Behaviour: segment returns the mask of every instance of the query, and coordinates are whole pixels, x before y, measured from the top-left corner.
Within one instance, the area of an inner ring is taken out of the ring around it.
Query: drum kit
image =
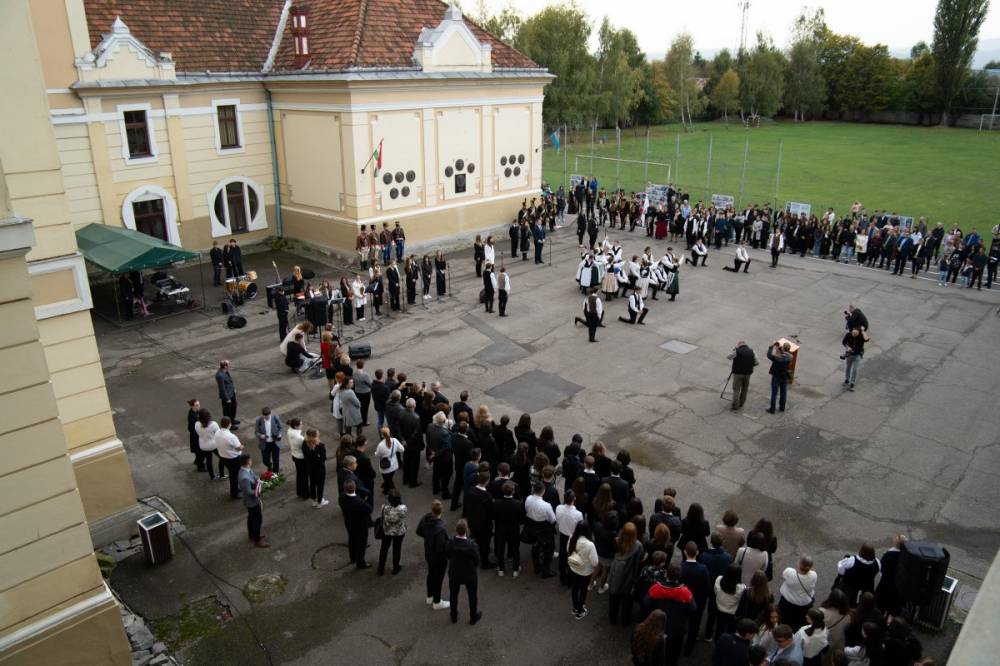
[[[238,277],[228,278],[225,281],[225,287],[227,294],[234,303],[241,303],[247,300],[252,300],[256,298],[258,294],[257,277],[256,271],[250,270],[245,274]]]

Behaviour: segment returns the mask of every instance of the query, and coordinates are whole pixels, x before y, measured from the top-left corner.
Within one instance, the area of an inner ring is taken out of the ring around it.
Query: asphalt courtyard
[[[713,525],[725,509],[735,508],[747,528],[763,515],[775,521],[778,542],[776,572],[807,552],[816,560],[821,598],[831,586],[837,559],[868,539],[884,552],[894,532],[940,541],[950,550],[952,570],[970,591],[984,575],[1000,544],[996,516],[1000,510],[1000,419],[996,418],[998,295],[809,258],[785,257],[771,270],[764,252],[754,252],[749,275],[724,272],[733,251],[710,252],[707,268],[683,268],[677,302],[651,301],[645,327],[618,323],[626,304],[620,299],[607,304],[606,326],[591,345],[583,328],[572,325],[583,303],[573,278],[580,257],[568,228],[555,233],[551,266],[508,261],[513,287],[507,319],[488,314],[475,302],[479,289],[468,250],[451,257],[451,295],[344,330],[345,338],[364,338],[375,350],[368,369],[395,367],[417,380],[440,380],[450,400],[469,389],[472,404],[488,404],[495,418],[531,411],[536,430],[551,424],[562,447],[576,434],[631,451],[647,516],[664,486],[675,486],[681,506],[700,501]],[[218,417],[222,416],[213,377],[219,358],[231,358],[243,425],[238,433],[253,454],[252,418],[265,406],[319,428],[331,452],[335,447],[325,381],[288,374],[278,351],[275,319],[260,298],[243,310],[250,322],[244,330],[227,330],[222,315],[187,314],[120,330],[98,322],[98,340],[120,437],[125,442],[139,497],[162,496],[188,527],[171,562],[151,568],[138,555],[119,564],[111,582],[128,604],[173,636],[184,664],[299,664],[628,663],[628,630],[608,625],[606,597],[591,593],[589,618],[577,622],[570,614],[569,592],[553,580],[480,574],[481,623],[470,628],[464,596],[459,625],[425,606],[421,539],[410,533],[403,542],[403,572],[382,577],[348,567],[344,526],[335,501],[319,511],[295,497],[293,480],[265,497],[264,530],[274,547],[266,551],[247,547],[243,506],[228,499],[225,486],[193,471],[185,427],[186,399],[197,396]],[[767,344],[783,336],[802,343],[786,413],[767,415]],[[844,392],[840,342],[848,302],[863,308],[871,323],[871,338],[856,392]],[[720,393],[730,368],[726,354],[742,338],[762,357],[743,413],[732,413]],[[273,600],[251,604],[240,591],[250,578],[269,573],[282,575],[286,588]],[[295,261],[326,278],[343,274],[333,263],[277,254],[283,275]],[[412,530],[430,502],[429,483],[404,493]],[[920,633],[928,653],[944,660],[957,628],[951,624],[944,634]],[[620,232],[628,255],[651,243],[660,255],[667,244]],[[273,257],[252,254],[243,263],[261,273]],[[711,646],[701,643],[689,664],[708,664]],[[331,463],[327,495],[335,495]],[[282,469],[293,471],[286,452]]]

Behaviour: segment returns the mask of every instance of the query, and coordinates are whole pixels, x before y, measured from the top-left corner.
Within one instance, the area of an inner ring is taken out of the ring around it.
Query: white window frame
[[[158,161],[158,148],[155,136],[155,128],[153,124],[153,114],[151,104],[147,103],[117,105],[117,110],[121,140],[121,152],[126,165],[130,166],[154,163]],[[124,114],[128,111],[146,111],[147,132],[150,146],[150,156],[132,158],[129,149]]]
[[[215,148],[218,155],[223,155],[236,154],[245,152],[246,146],[246,142],[243,130],[242,119],[242,107],[238,98],[236,99],[214,99],[211,101],[215,144]],[[234,106],[236,113],[236,122],[239,147],[223,148],[221,144],[221,136],[219,128],[218,109],[219,106]]]
[[[266,215],[266,203],[264,189],[255,181],[243,175],[221,179],[207,195],[207,200],[212,237],[215,238],[234,235],[230,227],[228,199],[224,194],[225,205],[223,210],[225,219],[219,221],[215,209],[215,199],[225,188],[229,184],[240,181],[244,186],[244,202],[246,217],[248,221],[246,233],[267,229],[269,224]],[[251,217],[248,191],[253,189],[258,199],[258,210],[256,216]]]
[[[177,221],[177,206],[175,201],[168,191],[161,187],[154,185],[144,185],[131,191],[125,198],[122,205],[122,219],[126,228],[137,231],[132,203],[156,199],[162,199],[164,203],[164,212],[165,224],[169,243],[177,246],[181,246]]]

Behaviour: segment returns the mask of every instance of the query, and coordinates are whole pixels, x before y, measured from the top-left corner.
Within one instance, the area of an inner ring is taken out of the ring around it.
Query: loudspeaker
[[[323,297],[314,297],[308,304],[306,316],[309,322],[317,329],[321,330],[328,322],[328,299]]]
[[[277,288],[282,287],[282,283],[276,283],[274,284],[266,285],[265,289],[266,291],[267,307],[272,310],[275,306],[274,302],[275,292]]]
[[[937,592],[941,590],[950,561],[950,553],[939,544],[927,541],[905,541],[900,548],[900,556],[895,581],[897,591],[904,600],[919,605],[929,604]]]
[[[351,343],[348,350],[349,356],[351,360],[359,359],[369,359],[372,355],[371,345],[367,343]]]
[[[233,310],[232,304],[227,300],[221,301],[221,309],[223,314],[231,314]]]

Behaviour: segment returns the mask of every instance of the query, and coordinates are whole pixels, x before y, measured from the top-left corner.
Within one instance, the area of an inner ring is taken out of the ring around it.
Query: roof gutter
[[[269,135],[270,141],[273,178],[273,186],[275,202],[275,214],[276,238],[284,238],[283,228],[281,194],[280,193],[280,176],[278,166],[277,155],[276,136],[274,122],[274,110],[272,102],[272,94],[269,88],[265,88]]]

